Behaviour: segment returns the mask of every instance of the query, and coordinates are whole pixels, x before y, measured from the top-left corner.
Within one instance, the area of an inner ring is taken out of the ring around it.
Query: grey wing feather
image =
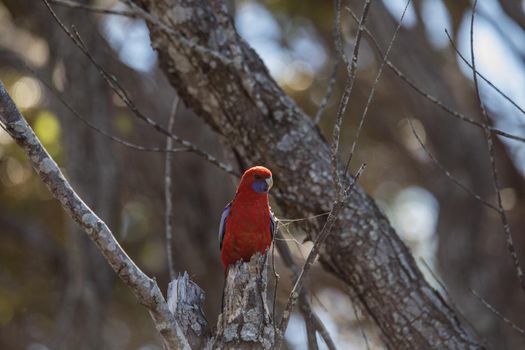
[[[226,225],[226,221],[231,209],[231,203],[230,201],[225,207],[221,216],[219,231],[219,246],[221,250],[222,248],[222,244],[225,232]]]
[[[277,219],[271,210],[270,211],[270,231],[272,240],[273,240],[277,227]]]

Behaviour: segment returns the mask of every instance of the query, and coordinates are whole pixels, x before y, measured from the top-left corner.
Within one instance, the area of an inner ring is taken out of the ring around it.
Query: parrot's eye
[[[255,174],[254,177],[255,180],[261,180],[262,178],[262,176],[257,174]]]

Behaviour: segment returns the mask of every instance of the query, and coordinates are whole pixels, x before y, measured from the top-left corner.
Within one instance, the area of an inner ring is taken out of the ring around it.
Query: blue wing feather
[[[226,221],[231,209],[231,204],[233,203],[229,202],[225,207],[221,216],[219,231],[219,246],[221,250],[222,248],[222,244],[224,237],[226,225]]]

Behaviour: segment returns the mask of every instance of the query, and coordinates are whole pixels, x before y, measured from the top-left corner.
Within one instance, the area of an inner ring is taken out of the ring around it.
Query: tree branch
[[[336,195],[332,180],[331,153],[330,148],[311,119],[288,97],[270,76],[265,66],[256,54],[236,32],[226,6],[222,1],[186,0],[134,0],[146,11],[185,38],[216,53],[234,63],[230,64],[202,50],[197,50],[171,38],[162,27],[149,22],[152,45],[158,51],[160,66],[185,103],[222,135],[229,144],[247,163],[267,165],[274,172],[277,202],[287,217],[306,217],[330,211]],[[478,339],[466,330],[438,292],[431,288],[424,279],[408,250],[375,203],[360,186],[356,186],[339,214],[332,231],[321,247],[320,261],[326,269],[332,272],[351,288],[370,317],[383,332],[387,347],[409,349],[431,348],[444,345],[450,348],[481,348]],[[301,227],[314,239],[321,230],[323,220],[301,222]]]
[[[274,345],[274,327],[267,304],[267,272],[266,255],[256,253],[247,264],[239,260],[234,266],[229,268],[224,291],[222,312],[218,319],[216,336],[213,341],[213,349],[271,349]]]
[[[168,349],[176,349],[189,348],[188,341],[168,308],[163,296],[156,282],[141,271],[124,251],[107,226],[79,197],[65,178],[57,165],[44,148],[28,124],[17,109],[13,101],[7,92],[2,82],[0,82],[0,121],[5,129],[24,151],[28,157],[35,171],[54,197],[59,201],[66,212],[92,240],[122,281],[129,287],[139,302],[147,308],[159,333]]]

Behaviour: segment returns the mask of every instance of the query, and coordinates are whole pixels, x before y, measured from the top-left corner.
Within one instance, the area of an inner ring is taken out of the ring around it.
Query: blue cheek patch
[[[263,193],[268,192],[268,186],[266,182],[267,181],[254,181],[254,182],[252,185],[253,190],[259,193]]]

